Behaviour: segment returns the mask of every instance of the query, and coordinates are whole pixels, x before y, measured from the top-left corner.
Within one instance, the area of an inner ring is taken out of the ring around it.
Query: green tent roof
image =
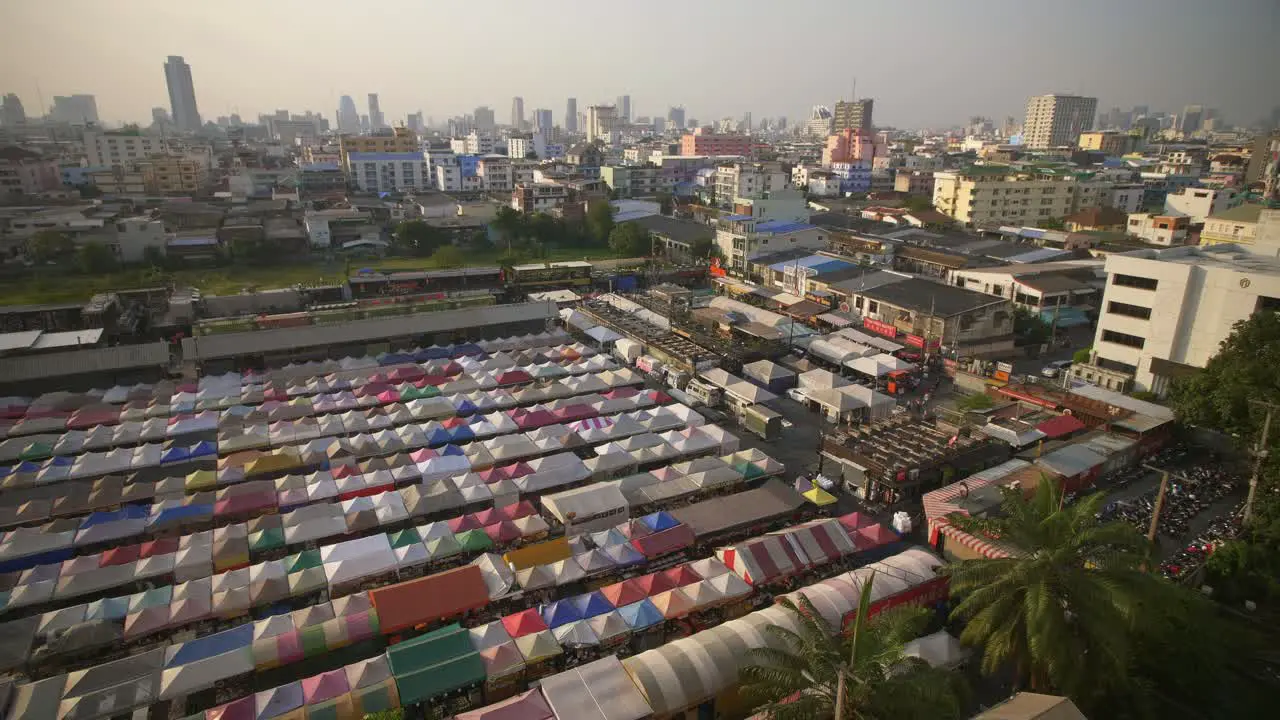
[[[469,632],[455,623],[424,635],[395,645],[387,650],[388,661],[398,688],[401,703],[406,705],[427,700],[457,689],[484,682],[486,676],[483,661],[472,645]]]
[[[285,546],[285,536],[282,528],[270,528],[252,534],[248,536],[249,547],[251,552],[261,552]]]
[[[390,545],[394,548],[404,547],[409,545],[421,543],[421,537],[415,528],[409,528],[388,534]]]
[[[493,540],[482,530],[478,529],[474,529],[455,534],[455,537],[463,550],[471,552],[481,552],[493,548]]]
[[[285,558],[286,570],[290,574],[296,573],[308,569],[322,566],[323,562],[319,550],[312,549],[304,551]]]

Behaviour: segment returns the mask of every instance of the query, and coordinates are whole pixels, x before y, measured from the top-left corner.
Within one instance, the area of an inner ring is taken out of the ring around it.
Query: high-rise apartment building
[[[69,96],[55,96],[50,117],[55,122],[76,124],[99,123],[98,113],[95,96],[90,94],[76,94]]]
[[[338,128],[341,133],[356,134],[360,133],[360,116],[352,97],[348,95],[341,96],[337,117]]]
[[[872,128],[873,99],[866,98],[852,101],[839,101],[835,104],[832,127],[834,132],[838,133],[845,129],[864,130],[870,132]]]
[[[473,125],[475,130],[482,132],[489,133],[493,132],[496,126],[495,114],[493,110],[486,106],[478,106],[473,113]]]
[[[609,143],[618,120],[618,112],[616,106],[598,105],[588,106],[586,131],[588,143],[599,139]]]
[[[26,116],[24,107],[21,101],[17,95],[13,93],[9,93],[4,96],[2,103],[0,101],[0,125],[7,127],[14,127],[26,124]]]
[[[1179,131],[1185,134],[1190,134],[1199,131],[1202,127],[1205,114],[1205,108],[1201,105],[1187,105],[1183,110],[1178,122],[1178,127]]]
[[[190,66],[184,60],[182,56],[168,56],[164,69],[174,123],[180,129],[192,132],[198,131],[202,125],[197,105]]]
[[[418,112],[409,114],[407,117],[407,127],[413,132],[421,135],[425,133],[424,114],[419,110]]]
[[[533,118],[534,120],[534,129],[548,134],[553,128],[553,119],[552,110],[540,108],[534,110]]]
[[[1041,148],[1071,146],[1075,144],[1082,133],[1092,128],[1097,106],[1097,98],[1070,95],[1051,94],[1032,97],[1028,102],[1023,130],[1023,140],[1025,145],[1032,148]]]
[[[367,97],[368,107],[369,124],[372,131],[380,130],[386,126],[384,116],[380,108],[379,99],[377,93],[369,93]]]
[[[522,97],[518,96],[512,98],[511,117],[510,125],[518,130],[523,128],[524,124],[524,102]]]
[[[616,102],[617,118],[619,122],[628,123],[632,120],[631,107],[631,99],[629,95],[619,95]]]
[[[687,126],[685,124],[686,112],[683,106],[670,107],[667,116],[669,125],[677,129],[683,129]]]
[[[578,130],[578,115],[576,98],[571,97],[567,99],[565,116],[564,117],[564,126],[566,131],[575,132]]]

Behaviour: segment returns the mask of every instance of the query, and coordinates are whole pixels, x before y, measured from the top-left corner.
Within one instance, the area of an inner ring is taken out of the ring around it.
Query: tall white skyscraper
[[[518,130],[523,128],[524,124],[524,102],[522,97],[518,96],[512,98],[511,119],[511,126]]]
[[[378,96],[377,93],[369,93],[367,97],[369,116],[369,123],[372,130],[376,131],[386,127],[383,114],[380,109]]]
[[[1070,95],[1050,94],[1032,97],[1028,102],[1023,132],[1023,141],[1026,146],[1034,148],[1073,146],[1078,142],[1080,134],[1091,129],[1096,114],[1097,98]]]
[[[576,132],[578,129],[578,115],[576,98],[571,97],[567,99],[566,110],[564,118],[564,129],[570,132]]]
[[[359,134],[361,127],[360,116],[352,97],[348,95],[341,96],[337,119],[339,132],[351,134]]]
[[[194,132],[199,130],[202,125],[197,105],[190,66],[185,62],[182,56],[168,56],[164,68],[174,124],[180,129]]]

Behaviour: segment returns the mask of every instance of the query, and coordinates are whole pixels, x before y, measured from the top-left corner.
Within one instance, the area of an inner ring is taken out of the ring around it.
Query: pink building
[[[872,162],[878,157],[888,156],[887,146],[882,143],[878,142],[872,134],[864,130],[846,128],[840,132],[829,136],[826,147],[823,152],[823,164],[829,166],[834,163],[848,163],[860,161]]]
[[[19,194],[36,194],[61,188],[61,175],[57,160],[44,159],[40,154],[14,146],[0,148],[0,195]]]
[[[722,134],[705,132],[701,127],[692,133],[686,134],[681,139],[681,156],[725,155],[750,157],[753,145],[749,136],[738,134]]]

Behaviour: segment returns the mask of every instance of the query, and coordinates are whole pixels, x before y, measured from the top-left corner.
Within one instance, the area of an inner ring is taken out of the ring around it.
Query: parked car
[[[1051,378],[1057,377],[1071,367],[1074,361],[1068,360],[1062,360],[1058,361],[1052,361],[1042,368],[1041,373],[1044,377]]]
[[[786,391],[787,397],[797,402],[804,404],[809,400],[806,394],[799,388],[791,388]]]

